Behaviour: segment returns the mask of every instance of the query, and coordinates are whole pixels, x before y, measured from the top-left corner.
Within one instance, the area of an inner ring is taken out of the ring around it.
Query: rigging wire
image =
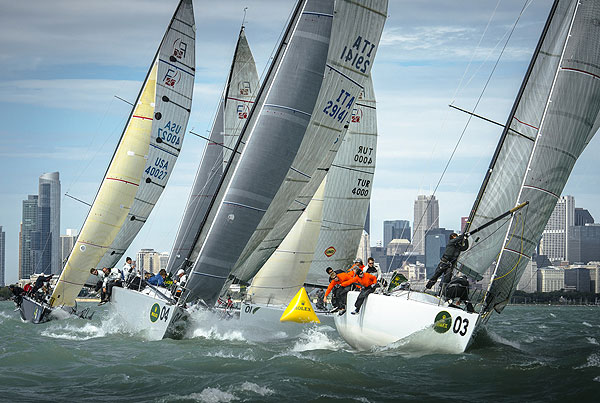
[[[476,102],[476,103],[471,112],[474,113],[480,102],[503,55],[518,23],[520,20],[524,12],[533,0],[526,0],[517,18],[511,28],[509,34],[497,59]],[[460,144],[472,119],[473,115],[469,115],[469,117],[449,158],[435,187],[431,195],[431,197],[435,195]],[[420,218],[418,225],[415,226],[415,228],[419,227],[429,208],[434,197],[430,198],[424,211]],[[424,242],[428,230],[426,230],[422,240],[419,240],[419,247],[421,242]],[[409,255],[409,257],[413,255],[414,246]]]

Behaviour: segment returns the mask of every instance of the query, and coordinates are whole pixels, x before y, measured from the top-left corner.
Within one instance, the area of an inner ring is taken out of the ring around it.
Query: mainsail
[[[225,170],[217,193],[211,204],[198,239],[199,254],[188,282],[184,300],[201,299],[210,304],[215,301],[232,268],[285,179],[304,136],[315,105],[324,74],[333,14],[333,1],[302,0],[298,3],[244,128],[236,144],[234,152]]]
[[[254,276],[280,244],[301,215],[329,170],[348,128],[354,104],[369,74],[376,52],[385,21],[387,9],[387,0],[366,0],[362,1],[337,1],[325,72],[320,93],[305,137],[282,185],[237,262],[232,273],[236,280],[248,281]]]
[[[220,182],[223,172],[224,162],[228,161],[234,146],[248,117],[250,109],[258,90],[258,76],[254,60],[246,38],[244,27],[241,27],[229,75],[218,108],[211,132],[194,181],[171,253],[167,267],[167,271],[173,273],[186,262],[193,263],[198,256],[198,249],[193,249],[210,203]]]
[[[491,163],[490,167],[471,213],[467,230],[478,226],[523,202],[529,201],[529,206],[508,220],[502,221],[483,230],[471,242],[471,246],[459,259],[463,272],[483,274],[495,262],[494,272],[485,302],[484,314],[494,309],[500,312],[509,300],[535,248],[576,161],[599,127],[600,107],[600,50],[597,46],[600,35],[600,3],[569,0],[556,0],[552,8],[547,22]]]
[[[88,278],[90,269],[99,266],[112,267],[120,258],[144,224],[165,186],[180,150],[190,110],[194,78],[194,64],[195,32],[192,0],[181,0],[168,27],[139,94],[107,171],[75,245],[52,295],[50,302],[52,306],[64,305],[71,306],[75,304],[75,298]]]

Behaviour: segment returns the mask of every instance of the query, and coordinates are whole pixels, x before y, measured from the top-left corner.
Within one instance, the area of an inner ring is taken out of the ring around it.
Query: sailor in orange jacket
[[[355,305],[355,309],[352,313],[353,315],[358,314],[363,303],[365,299],[370,293],[374,292],[377,285],[377,277],[371,274],[363,272],[362,268],[356,267],[354,275],[350,281],[342,282],[341,286],[344,287],[350,286],[352,284],[356,284],[360,286],[361,290],[357,298]]]
[[[344,286],[343,284],[348,282],[352,283],[354,272],[346,272],[336,273],[329,267],[325,270],[329,273],[331,281],[322,300],[326,302],[327,297],[333,289],[333,294],[332,303],[334,306],[333,312],[339,311],[341,316],[346,310],[346,293],[350,290],[350,286]]]

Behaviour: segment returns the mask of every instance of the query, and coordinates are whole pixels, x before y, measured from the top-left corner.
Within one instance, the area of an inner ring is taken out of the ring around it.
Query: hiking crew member
[[[343,283],[342,285],[356,284],[362,287],[355,303],[355,310],[351,314],[355,315],[359,313],[361,307],[364,301],[369,294],[375,291],[376,286],[377,282],[377,277],[369,273],[365,273],[360,267],[356,267],[354,275],[350,282]]]
[[[426,284],[426,289],[431,289],[435,284],[438,278],[442,275],[441,284],[442,293],[445,285],[451,280],[454,268],[461,252],[467,250],[469,245],[467,237],[464,234],[459,236],[458,234],[453,233],[448,237],[450,238],[440,262],[434,274]]]
[[[53,274],[46,276],[45,277],[44,273],[41,273],[37,278],[30,292],[30,295],[35,297],[35,295],[40,288],[41,290],[45,283],[49,282],[53,276]],[[49,291],[46,288],[45,292]]]
[[[104,272],[102,271],[99,272],[96,268],[91,268],[90,270],[90,274],[93,275],[97,276],[99,279],[96,284],[94,288],[94,291],[101,291],[101,301],[105,300],[105,295],[103,287],[105,276]]]
[[[105,276],[103,284],[104,299],[98,304],[101,305],[105,303],[110,301],[110,299],[112,292],[112,288],[115,286],[122,286],[122,282],[121,278],[122,274],[118,268],[114,268],[110,269],[106,267],[102,269]]]
[[[343,282],[351,281],[353,276],[352,272],[344,273],[335,273],[332,268],[328,267],[326,270],[330,275],[331,281],[322,300],[325,302],[329,294],[333,289],[332,305],[334,305],[333,313],[338,311],[341,316],[346,310],[346,294],[350,289],[349,282],[348,286],[344,286]]]
[[[134,265],[131,257],[126,257],[126,260],[122,270],[123,276],[123,278],[127,284],[128,283],[132,280],[132,278],[135,274],[135,265]]]
[[[369,257],[368,260],[368,264],[366,268],[366,273],[372,274],[376,276],[377,274],[377,269],[374,265],[374,259],[373,257]]]
[[[156,286],[163,286],[164,288],[165,284],[164,281],[167,275],[165,269],[161,269],[158,274],[155,275],[147,280],[147,283]]]

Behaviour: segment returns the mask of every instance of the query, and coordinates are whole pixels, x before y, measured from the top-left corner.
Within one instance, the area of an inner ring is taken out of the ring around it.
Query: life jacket
[[[343,283],[348,280],[352,279],[353,275],[353,273],[341,273],[337,274],[339,281],[333,280],[330,283],[324,296],[328,296],[331,291],[336,284],[339,284],[343,286]]]
[[[376,283],[377,281],[377,277],[372,275],[368,273],[363,273],[362,277],[359,276],[355,274],[352,278],[341,284],[344,287],[354,283],[360,286],[362,286],[367,287]]]

